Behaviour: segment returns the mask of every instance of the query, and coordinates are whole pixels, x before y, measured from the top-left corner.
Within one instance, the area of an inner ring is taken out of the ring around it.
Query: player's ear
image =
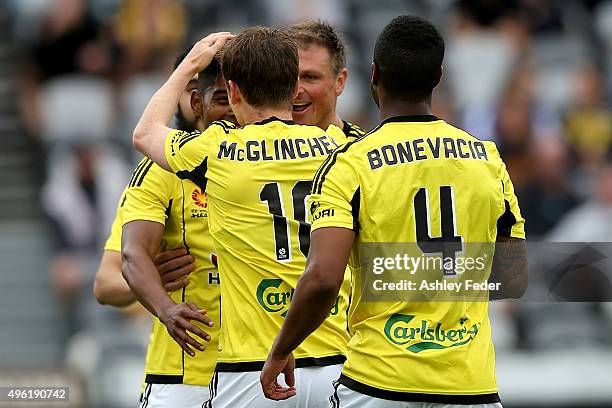
[[[439,69],[437,81],[435,86],[438,86],[440,83],[443,76],[443,68],[441,65]]]
[[[343,68],[338,75],[336,81],[335,93],[337,97],[341,95],[344,89],[348,76],[348,70],[345,68]]]
[[[190,98],[191,107],[193,111],[196,116],[203,117],[204,110],[203,103],[204,105],[203,96],[199,91],[194,89],[191,93],[191,100]]]
[[[377,65],[375,62],[372,62],[371,67],[371,85],[374,86],[378,86],[379,78],[379,73]]]
[[[237,104],[242,100],[242,96],[240,90],[238,86],[234,81],[230,80],[227,83],[228,96],[230,104],[232,105],[236,105]]]
[[[374,100],[377,106],[380,107],[379,102],[379,97],[378,93],[379,85],[379,73],[378,68],[375,62],[372,62],[371,71],[371,78],[370,83],[371,93]]]

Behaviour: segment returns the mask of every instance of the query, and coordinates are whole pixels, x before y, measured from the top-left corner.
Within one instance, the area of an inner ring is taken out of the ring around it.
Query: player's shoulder
[[[207,130],[210,129],[216,130],[220,130],[227,134],[234,130],[236,130],[240,128],[234,123],[227,120],[218,120],[212,122]]]
[[[446,122],[442,122],[445,129],[445,133],[451,137],[463,139],[469,142],[479,152],[484,149],[487,159],[494,162],[501,162],[501,159],[497,145],[494,140],[488,140],[482,137],[477,136],[461,128],[455,126]]]
[[[355,139],[363,135],[367,132],[360,127],[350,122],[342,120],[343,124],[342,130],[345,135],[349,138],[351,139]]]
[[[148,157],[144,157],[139,163],[134,170],[131,177],[126,190],[136,188],[140,188],[149,183],[162,184],[170,186],[179,181],[179,180],[173,173],[169,172],[162,168],[150,159]]]

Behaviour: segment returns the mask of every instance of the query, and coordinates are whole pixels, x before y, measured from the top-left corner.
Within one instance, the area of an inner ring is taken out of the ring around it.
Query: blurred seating
[[[574,88],[570,85],[578,68],[589,57],[589,45],[577,39],[557,36],[534,37],[531,47],[530,54],[534,61],[536,76],[536,97],[539,102],[545,105],[561,111],[569,106],[574,96]]]
[[[463,111],[490,106],[494,106],[501,97],[512,72],[517,56],[511,45],[503,35],[492,31],[478,31],[464,34],[454,38],[450,38],[447,44],[447,51],[445,59],[445,80],[456,104]]]
[[[40,94],[40,110],[42,118],[42,125],[43,137],[50,142],[59,141],[95,141],[109,137],[115,115],[113,100],[113,87],[107,80],[83,76],[74,76],[70,75],[51,80],[43,85]]]
[[[165,79],[159,72],[154,73],[138,74],[127,80],[121,89],[118,97],[120,106],[117,124],[118,125],[114,132],[119,143],[130,151],[132,151],[132,133],[146,105],[150,99],[163,83]]]

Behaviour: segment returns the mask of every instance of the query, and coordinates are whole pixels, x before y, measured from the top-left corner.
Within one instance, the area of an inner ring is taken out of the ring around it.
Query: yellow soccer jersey
[[[350,139],[354,139],[359,137],[365,134],[366,132],[356,125],[346,121],[343,121],[343,126],[342,130],[345,135]]]
[[[371,132],[337,150],[320,169],[314,182],[310,203],[313,230],[325,227],[342,227],[357,231],[350,262],[353,269],[353,301],[348,321],[355,334],[350,341],[341,383],[362,393],[382,398],[411,401],[481,404],[498,400],[487,302],[399,302],[363,301],[363,281],[359,253],[363,243],[418,243],[425,256],[428,249],[419,243],[457,240],[464,243],[494,243],[498,234],[524,239],[524,223],[510,179],[493,142],[483,142],[431,115],[389,118]]]
[[[124,202],[127,188],[122,192],[115,214],[115,218],[112,224],[110,233],[106,241],[104,246],[104,250],[107,251],[121,252],[121,247],[122,221],[121,217],[122,215],[122,203]]]
[[[204,327],[200,323],[194,322],[211,335],[211,341],[204,352],[196,351],[196,357],[187,356],[167,332],[166,328],[155,316],[147,352],[145,371],[145,383],[178,383],[205,386],[209,384],[217,360],[220,316],[220,300],[219,275],[215,265],[217,258],[214,254],[212,238],[208,230],[208,202],[206,194],[197,186],[188,180],[181,180],[171,173],[164,170],[148,159],[143,159],[134,172],[129,184],[121,198],[111,233],[106,245],[105,250],[121,251],[121,226],[131,221],[142,220],[157,222],[164,225],[164,229],[160,251],[185,246],[195,258],[196,269],[189,276],[190,284],[181,290],[170,292],[170,297],[177,303],[192,302],[208,311],[208,316],[216,323],[214,327]]]
[[[200,136],[173,130],[166,138],[166,157],[172,169],[182,178],[189,178],[205,188],[209,197],[210,213],[210,228],[219,256],[219,269],[222,280],[222,351],[217,371],[255,371],[261,369],[275,337],[279,331],[289,306],[298,278],[304,270],[309,246],[310,228],[306,207],[306,202],[315,172],[333,150],[348,141],[339,128],[331,126],[327,132],[315,127],[297,125],[290,121],[271,118],[239,129],[227,122],[215,122]],[[342,290],[326,322],[295,353],[299,366],[336,364],[343,361],[348,337],[346,322],[350,278],[347,274]]]

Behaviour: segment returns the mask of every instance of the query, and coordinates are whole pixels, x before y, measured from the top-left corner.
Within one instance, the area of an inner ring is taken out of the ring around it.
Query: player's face
[[[343,90],[346,77],[346,69],[342,70],[339,75],[335,75],[332,67],[330,54],[326,48],[316,45],[303,49],[299,49],[299,70],[298,93],[293,102],[293,118],[297,123],[318,126],[326,129],[335,118],[336,100]]]
[[[187,86],[180,96],[178,105],[177,120],[177,126],[181,129],[179,130],[191,131],[196,129],[196,117],[192,109],[191,104],[191,94],[193,90],[197,89],[197,74],[189,82]]]
[[[212,122],[219,120],[227,120],[236,123],[236,119],[229,104],[227,90],[222,75],[218,75],[215,85],[207,88],[203,96],[203,124],[206,129]]]

